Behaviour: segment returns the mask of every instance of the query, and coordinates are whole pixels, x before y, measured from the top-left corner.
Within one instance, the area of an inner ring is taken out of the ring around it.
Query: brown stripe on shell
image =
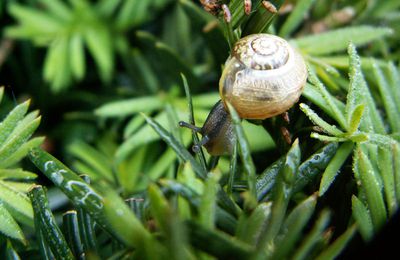
[[[245,65],[256,70],[269,70],[279,68],[285,65],[289,58],[289,53],[287,50],[288,44],[284,41],[278,38],[268,35],[263,34],[259,35],[251,35],[243,38],[236,43],[233,49],[232,55]]]

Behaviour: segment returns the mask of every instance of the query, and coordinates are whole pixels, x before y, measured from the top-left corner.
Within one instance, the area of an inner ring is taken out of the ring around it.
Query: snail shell
[[[219,83],[220,95],[225,104],[226,100],[235,108],[241,118],[250,119],[265,119],[285,112],[297,102],[300,96],[307,79],[307,71],[305,63],[301,55],[290,46],[288,42],[281,38],[273,35],[265,34],[253,34],[245,37],[239,40],[235,45],[230,56],[227,60]]]

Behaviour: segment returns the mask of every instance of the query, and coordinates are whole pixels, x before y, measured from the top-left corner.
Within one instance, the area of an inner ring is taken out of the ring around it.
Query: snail
[[[301,55],[282,38],[268,34],[254,34],[245,37],[236,42],[225,64],[219,83],[219,90],[221,98],[210,112],[203,126],[197,127],[181,121],[180,126],[188,127],[195,131],[200,133],[203,137],[201,141],[192,148],[195,152],[199,150],[203,145],[211,155],[221,155],[231,153],[235,138],[231,118],[226,109],[226,103],[229,102],[235,109],[241,119],[266,119],[284,113],[298,101],[307,79],[307,71],[305,63]]]

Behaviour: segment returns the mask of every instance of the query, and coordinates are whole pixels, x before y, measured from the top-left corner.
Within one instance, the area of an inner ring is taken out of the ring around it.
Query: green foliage
[[[306,54],[315,55],[325,55],[330,54],[336,52],[345,50],[350,42],[352,42],[357,46],[364,45],[367,43],[380,38],[383,36],[391,34],[392,30],[385,28],[380,28],[368,26],[358,26],[354,27],[349,27],[319,34],[318,35],[306,36],[301,38],[294,41],[297,46]]]
[[[110,82],[115,66],[115,52],[126,56],[129,46],[128,39],[126,33],[131,28],[139,25],[149,18],[145,14],[153,8],[160,8],[169,1],[134,1],[136,0],[110,2],[105,0],[94,3],[84,0],[72,0],[68,3],[58,0],[40,0],[41,10],[36,6],[29,7],[19,4],[9,4],[9,13],[20,22],[18,26],[9,27],[6,32],[9,37],[21,39],[27,39],[33,41],[37,46],[48,46],[43,73],[45,80],[51,83],[53,91],[57,92],[71,85],[72,82],[82,80],[85,75],[87,69],[85,50],[87,49],[96,63],[98,70],[98,74],[104,82]]]
[[[307,13],[313,4],[315,0],[302,0],[297,3],[294,9],[291,13],[290,15],[280,29],[279,34],[279,36],[285,38],[289,36],[301,23],[303,19],[304,14]]]
[[[29,196],[31,200],[34,213],[35,230],[38,234],[39,239],[44,239],[44,241],[39,242],[49,248],[55,258],[70,259],[74,258],[71,251],[67,245],[64,237],[53,216],[49,207],[45,191],[43,187],[39,186],[34,186],[29,192]]]
[[[399,5],[397,0],[377,1],[329,1],[325,0],[271,1],[280,12],[274,13],[264,8],[261,0],[253,0],[251,14],[244,13],[243,0],[226,1],[231,13],[231,22],[226,22],[222,11],[214,16],[204,11],[198,1],[145,0],[141,1],[34,0],[25,3],[13,1],[0,6],[8,10],[4,35],[11,37],[15,52],[0,45],[0,53],[5,55],[5,64],[0,58],[0,69],[14,78],[25,73],[29,86],[18,85],[17,90],[32,96],[34,105],[40,108],[45,117],[43,130],[49,137],[46,151],[37,147],[44,139],[30,137],[40,122],[37,112],[27,113],[29,102],[18,105],[4,119],[0,127],[0,220],[0,231],[10,239],[0,242],[8,256],[24,256],[44,258],[203,259],[333,259],[343,251],[357,232],[369,242],[397,210],[400,200],[400,159],[399,152],[400,130],[399,52]],[[276,117],[261,121],[240,121],[233,107],[227,105],[232,116],[237,143],[231,156],[211,157],[203,150],[194,154],[189,146],[199,143],[197,134],[177,127],[180,120],[200,126],[219,97],[217,89],[221,68],[236,41],[247,34],[265,32],[284,36],[305,57],[309,70],[308,82],[299,103],[288,111],[288,118]],[[28,152],[30,160],[53,185],[42,186],[26,183],[37,176],[15,166]],[[52,95],[38,79],[40,72],[51,85]],[[26,229],[19,227],[18,221],[31,227]],[[66,106],[60,113],[56,108]]]
[[[395,155],[400,143],[386,133],[397,133],[397,123],[400,119],[393,98],[398,90],[392,93],[390,92],[398,87],[398,82],[392,82],[389,87],[389,79],[384,76],[379,67],[375,64],[373,69],[377,78],[376,83],[385,111],[385,120],[378,111],[370,91],[367,86],[361,71],[360,62],[354,47],[350,45],[349,49],[350,61],[350,85],[348,89],[347,100],[345,107],[345,111],[341,112],[335,105],[334,97],[329,94],[319,81],[312,77],[312,83],[318,87],[327,104],[331,104],[331,109],[335,111],[335,118],[343,129],[348,131],[344,132],[329,124],[321,118],[306,105],[302,104],[301,108],[308,115],[310,119],[320,127],[322,132],[330,134],[330,136],[312,133],[312,137],[325,141],[346,142],[340,148],[326,169],[321,180],[320,195],[323,195],[332,183],[340,169],[352,151],[352,142],[356,144],[354,152],[353,167],[355,178],[360,181],[359,191],[365,199],[361,200],[353,196],[353,213],[358,224],[361,232],[365,239],[371,238],[373,230],[377,232],[387,220],[387,212],[393,213],[399,202],[395,197],[399,191],[395,189],[396,178],[398,169],[394,167],[395,163]],[[391,78],[395,77],[399,72],[391,70]],[[383,68],[389,70],[391,64],[384,64]],[[388,122],[387,126],[383,125],[384,120]]]
[[[37,175],[19,168],[15,168],[20,160],[25,157],[30,149],[38,146],[43,142],[44,138],[40,137],[30,138],[40,123],[40,118],[37,111],[26,114],[29,106],[29,100],[12,109],[0,124],[0,219],[2,220],[0,226],[0,232],[10,238],[16,239],[23,243],[27,243],[26,239],[17,221],[26,225],[33,226],[33,211],[29,200],[26,194],[32,185],[29,181],[32,181]],[[4,93],[4,87],[0,87],[0,103]]]

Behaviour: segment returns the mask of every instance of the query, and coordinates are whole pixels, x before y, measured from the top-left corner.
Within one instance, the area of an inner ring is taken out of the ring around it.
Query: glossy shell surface
[[[307,78],[307,71],[305,63],[301,55],[294,49],[290,46],[288,42],[281,38],[273,35],[265,34],[253,34],[245,37],[239,40],[233,48],[231,56],[227,59],[219,84],[220,95],[223,101],[227,101],[233,105],[241,118],[250,119],[265,119],[285,112],[297,102],[301,94]]]

